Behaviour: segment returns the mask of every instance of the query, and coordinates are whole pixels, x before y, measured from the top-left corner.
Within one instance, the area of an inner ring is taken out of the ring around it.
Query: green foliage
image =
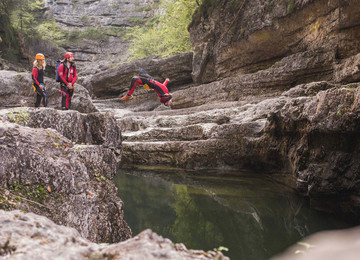
[[[19,8],[17,8],[11,12],[10,20],[13,27],[19,30],[23,33],[28,36],[37,36],[37,32],[36,28],[43,20],[42,15],[42,11],[44,8],[44,0],[20,0]]]
[[[16,124],[28,125],[29,121],[29,118],[30,114],[26,111],[22,109],[21,109],[16,112],[11,112],[7,113],[10,122],[18,123]]]
[[[295,1],[293,0],[288,0],[286,1],[287,7],[287,13],[292,13],[295,7]]]
[[[145,12],[153,10],[151,9],[153,8],[149,5],[145,6],[137,7],[135,10],[139,12],[145,11]]]
[[[54,19],[50,22],[45,22],[41,24],[37,27],[37,30],[42,39],[45,40],[52,42],[57,45],[60,45],[65,43],[66,41],[66,37],[65,39],[66,33],[58,27]]]
[[[138,17],[129,17],[123,20],[129,23],[133,26],[140,25],[142,25],[147,21],[142,18]]]
[[[15,61],[19,61],[20,57],[20,49],[17,38],[19,33],[24,35],[28,37],[39,37],[36,31],[37,25],[45,18],[42,18],[43,14],[44,7],[43,6],[44,0],[0,0],[0,28],[2,28],[2,40],[0,43],[0,49],[5,51],[3,52],[4,58]]]
[[[164,14],[158,16],[142,27],[138,26],[133,29],[128,33],[128,37],[132,39],[132,43],[129,50],[130,54],[132,58],[139,58],[149,56],[153,56],[166,57],[180,53],[183,53],[191,50],[192,48],[189,38],[189,34],[187,30],[187,26],[191,22],[191,18],[196,7],[196,1],[192,0],[162,0],[160,6],[164,10]]]

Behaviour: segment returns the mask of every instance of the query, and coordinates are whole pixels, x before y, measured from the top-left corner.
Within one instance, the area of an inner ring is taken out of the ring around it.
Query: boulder
[[[110,245],[93,243],[86,239],[82,238],[75,229],[58,225],[46,218],[32,213],[24,213],[20,211],[15,211],[7,212],[0,210],[0,255],[10,259],[18,259],[19,257],[23,259],[56,259],[60,258],[65,259],[120,259],[124,260],[131,259],[148,259],[152,260],[163,259],[181,260],[186,259],[213,259],[224,260],[229,258],[223,256],[221,252],[194,250],[189,250],[182,244],[174,244],[168,239],[163,238],[150,230],[145,230],[133,238],[124,242]]]
[[[265,137],[269,146],[277,152],[279,160],[283,162],[284,168],[293,173],[297,178],[297,190],[310,197],[312,207],[339,213],[345,212],[351,215],[358,215],[360,211],[360,205],[357,199],[360,188],[358,183],[360,168],[359,159],[359,134],[360,106],[359,101],[360,85],[357,83],[348,85],[335,87],[322,91],[311,97],[299,97],[289,100],[279,111],[269,114]]]
[[[356,260],[360,253],[360,248],[358,242],[360,238],[359,236],[360,228],[358,227],[345,230],[327,231],[319,232],[306,238],[292,246],[283,253],[273,257],[269,260],[284,260],[288,259],[299,260],[316,260],[320,259],[335,260],[339,259]]]
[[[112,97],[124,94],[129,90],[131,80],[134,75],[139,75],[139,69],[142,68],[146,71],[158,81],[162,82],[167,78],[171,79],[168,85],[169,90],[173,91],[178,89],[182,86],[192,84],[191,72],[192,66],[192,53],[187,53],[178,55],[165,59],[159,59],[145,58],[121,65],[95,74],[83,81],[83,84],[89,91],[91,93],[98,98]],[[146,91],[140,91],[143,95]],[[142,86],[137,88],[142,89]]]
[[[17,110],[2,110],[0,125],[0,155],[1,159],[0,174],[2,194],[6,194],[8,203],[1,203],[1,208],[10,209],[19,209],[34,212],[48,217],[56,223],[72,227],[78,230],[83,237],[95,242],[119,242],[131,237],[131,231],[124,219],[122,202],[117,195],[117,190],[112,179],[120,167],[121,135],[114,118],[109,115],[95,114],[83,115],[75,111],[59,111],[48,108],[21,108]]]
[[[0,107],[11,107],[30,106],[34,106],[36,98],[36,93],[33,91],[32,84],[31,72],[26,73],[22,72],[9,71],[5,70],[0,70]],[[73,96],[71,109],[73,109],[83,113],[88,113],[97,111],[93,103],[87,90],[79,84],[75,84],[75,91]],[[59,88],[59,83],[56,83],[54,79],[45,77],[45,81],[47,85],[48,101],[48,106],[54,108],[61,108],[61,94]]]

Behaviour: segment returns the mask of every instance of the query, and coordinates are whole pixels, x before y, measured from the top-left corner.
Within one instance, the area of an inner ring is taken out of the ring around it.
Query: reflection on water
[[[209,250],[223,246],[230,250],[223,253],[233,259],[256,260],[266,259],[284,250],[305,236],[321,230],[333,229],[349,227],[346,223],[326,214],[311,210],[303,199],[297,196],[292,189],[264,175],[257,175],[246,173],[209,173],[205,174],[148,170],[137,171],[123,170],[115,177],[115,182],[119,190],[119,195],[125,205],[125,218],[135,235],[148,228],[176,243],[184,243],[187,248]]]

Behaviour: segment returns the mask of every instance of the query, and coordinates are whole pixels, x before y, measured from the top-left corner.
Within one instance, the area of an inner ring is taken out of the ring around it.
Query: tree
[[[190,51],[192,48],[187,27],[191,21],[193,13],[197,7],[197,1],[191,0],[162,0],[160,8],[164,10],[164,14],[157,16],[158,22],[148,27],[137,27],[129,34],[132,38],[132,42],[129,51],[132,58],[139,58],[149,56],[167,57],[173,55]]]

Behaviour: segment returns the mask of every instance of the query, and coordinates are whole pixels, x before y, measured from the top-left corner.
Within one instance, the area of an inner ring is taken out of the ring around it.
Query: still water
[[[135,235],[148,228],[162,236],[170,239],[175,243],[183,243],[188,249],[201,249],[206,251],[225,246],[229,251],[223,253],[232,259],[247,260],[263,260],[281,252],[304,237],[321,230],[345,228],[350,226],[346,221],[337,219],[331,215],[315,211],[310,208],[304,199],[296,195],[294,191],[286,184],[287,180],[280,176],[270,175],[251,174],[247,172],[184,172],[172,170],[122,170],[115,178],[115,182],[119,190],[119,195],[125,205],[125,218]]]

